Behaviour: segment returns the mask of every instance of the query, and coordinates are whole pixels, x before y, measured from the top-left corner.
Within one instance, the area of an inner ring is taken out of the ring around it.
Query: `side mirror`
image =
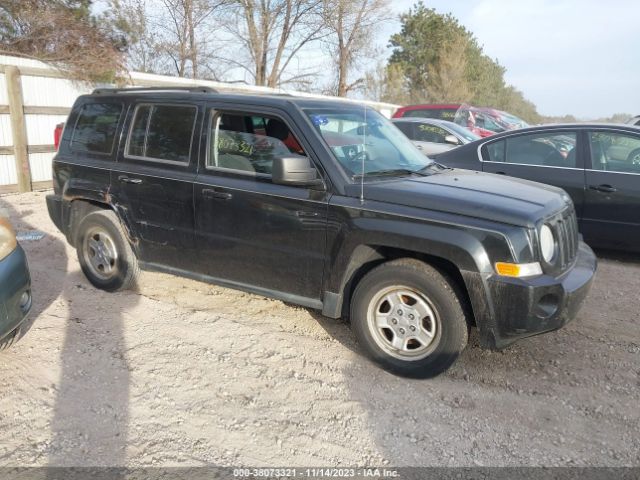
[[[445,136],[445,142],[450,144],[457,145],[460,143],[457,137],[451,134]]]
[[[272,166],[272,182],[275,184],[298,186],[306,186],[310,187],[324,185],[322,179],[318,177],[317,171],[307,156],[297,155],[293,154],[291,155],[275,157]]]

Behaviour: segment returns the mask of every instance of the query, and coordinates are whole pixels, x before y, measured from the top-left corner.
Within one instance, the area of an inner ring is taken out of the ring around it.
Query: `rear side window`
[[[94,103],[84,105],[80,111],[72,134],[71,143],[72,150],[103,154],[111,154],[113,147],[118,124],[123,108],[123,104],[111,103]]]
[[[505,142],[506,141],[502,140],[491,143],[483,148],[483,158],[485,161],[498,162],[505,162]]]
[[[189,163],[193,133],[197,110],[195,106],[175,105],[140,105],[136,109],[129,136],[127,151],[127,155],[137,157],[167,161]]]

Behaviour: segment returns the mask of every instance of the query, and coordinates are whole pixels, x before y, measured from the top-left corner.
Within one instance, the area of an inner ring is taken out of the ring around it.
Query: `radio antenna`
[[[363,204],[364,202],[364,184],[365,166],[366,148],[366,144],[367,126],[368,128],[367,119],[367,107],[365,103],[364,108],[364,115],[363,138],[363,150],[361,156],[361,169],[360,184],[361,182],[360,203]]]

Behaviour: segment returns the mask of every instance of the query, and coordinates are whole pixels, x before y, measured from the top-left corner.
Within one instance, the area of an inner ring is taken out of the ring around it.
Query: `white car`
[[[461,145],[469,143],[480,138],[479,136],[467,129],[455,123],[445,120],[426,118],[402,117],[391,120],[416,146],[420,150],[427,156],[439,154],[457,147]]]

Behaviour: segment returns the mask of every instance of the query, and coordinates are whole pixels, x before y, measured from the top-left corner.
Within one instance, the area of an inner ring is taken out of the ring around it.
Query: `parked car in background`
[[[471,131],[481,137],[487,137],[500,132],[528,126],[526,122],[512,114],[491,108],[477,107],[466,104],[421,104],[402,107],[394,113],[393,118],[403,118],[410,117],[431,118],[451,121]]]
[[[408,117],[429,118],[452,121],[462,104],[422,104],[418,105],[412,105],[399,108],[394,114],[392,118],[404,118]]]
[[[8,219],[0,213],[0,350],[7,349],[21,338],[29,329],[34,320],[26,318],[32,306],[31,287],[31,281],[25,252],[17,242],[15,233]]]
[[[449,121],[425,118],[417,118],[410,117],[393,119],[392,121],[414,144],[423,153],[428,156],[444,152],[450,150],[459,146],[481,138],[469,130]]]
[[[640,128],[627,125],[599,124],[568,124],[533,127],[501,134],[474,142],[437,156],[437,161],[447,166],[519,177],[561,187],[572,197],[578,217],[580,230],[588,244],[597,247],[640,251]]]
[[[469,105],[461,105],[456,114],[453,121],[459,125],[463,126],[481,137],[487,137],[499,133],[529,126],[525,121],[507,112],[491,108],[476,107]]]
[[[633,117],[626,122],[628,124],[633,125],[640,126],[640,115]]]
[[[134,286],[140,267],[224,285],[315,309],[332,318],[347,317],[364,352],[377,363],[395,373],[416,377],[435,376],[451,366],[467,344],[469,325],[478,326],[482,345],[499,349],[521,338],[555,330],[575,318],[589,290],[598,263],[591,249],[579,240],[574,208],[568,196],[558,188],[526,181],[444,168],[421,154],[402,133],[376,110],[349,102],[284,96],[223,94],[201,88],[100,89],[75,101],[52,166],[54,193],[46,197],[50,217],[76,249],[82,271],[95,287],[112,292]]]

